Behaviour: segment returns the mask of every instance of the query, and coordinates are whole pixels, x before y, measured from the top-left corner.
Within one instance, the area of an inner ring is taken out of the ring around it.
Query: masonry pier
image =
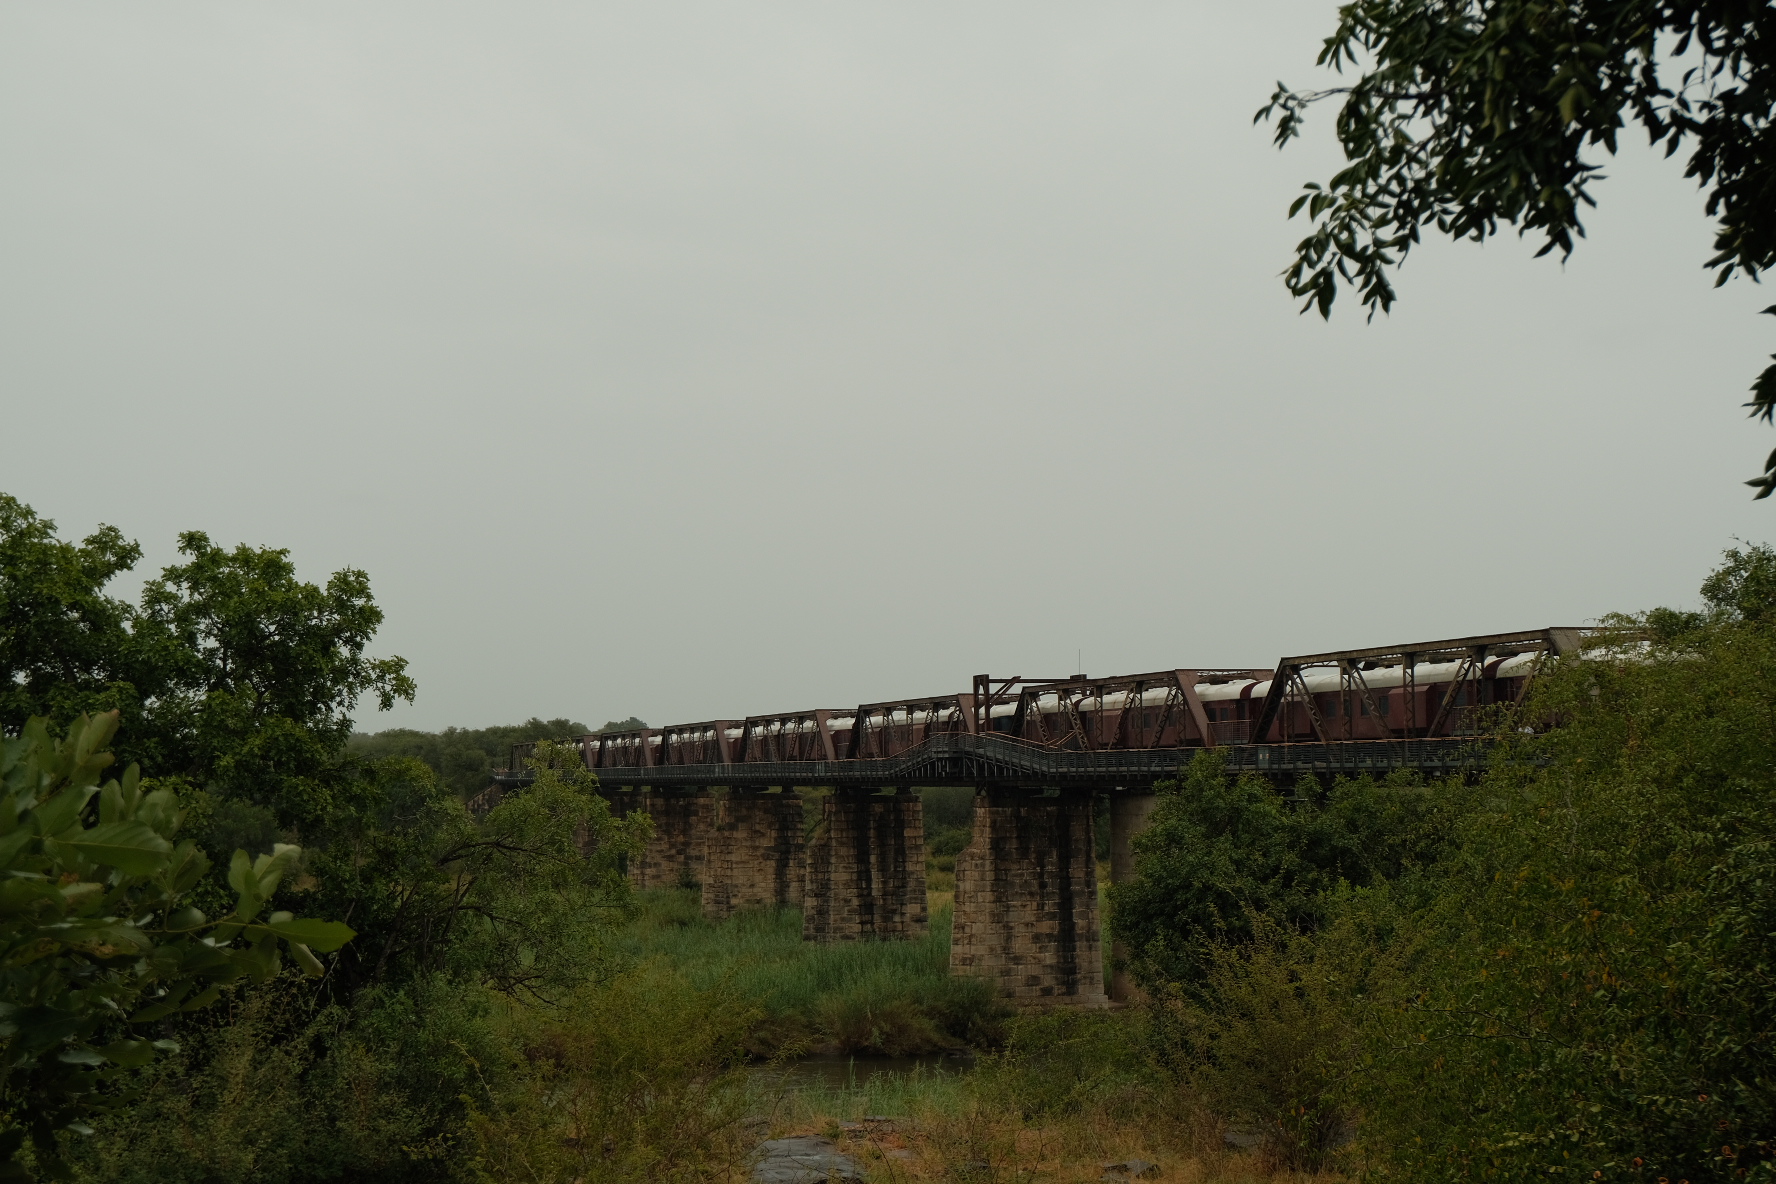
[[[972,842],[958,857],[951,957],[951,972],[986,978],[1015,1004],[1105,1006],[1091,791],[1080,790],[1045,791],[989,785],[976,791]]]
[[[707,838],[713,821],[714,800],[706,787],[650,787],[644,792],[640,805],[653,820],[654,833],[641,855],[630,866],[631,881],[637,889],[665,887],[696,887],[703,881]]]
[[[803,801],[794,791],[771,792],[763,787],[736,786],[714,804],[701,880],[704,916],[720,920],[744,909],[774,906],[802,907],[806,872],[803,836]]]
[[[859,940],[904,939],[923,935],[928,929],[922,802],[916,794],[902,788],[893,794],[840,790],[821,798],[821,821],[808,847],[804,913],[804,940],[826,943]]]

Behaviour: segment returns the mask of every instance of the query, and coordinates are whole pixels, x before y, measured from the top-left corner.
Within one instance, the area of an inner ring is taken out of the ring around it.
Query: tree
[[[140,547],[106,525],[78,545],[57,539],[54,524],[10,496],[0,493],[0,676],[0,729],[15,731],[34,715],[63,724],[85,711],[118,710],[124,723],[119,758],[141,764],[154,778],[265,812],[264,820],[236,820],[236,829],[296,831],[325,817],[342,782],[351,776],[344,750],[357,703],[368,695],[384,710],[416,693],[402,657],[369,658],[364,654],[383,618],[364,572],[345,568],[321,586],[299,580],[287,550],[239,546],[227,551],[198,531],[179,537],[183,563],[167,567],[144,587],[139,608],[105,593],[106,585],[140,561]],[[205,800],[192,794],[190,804],[208,811]]]
[[[344,924],[300,919],[265,906],[302,851],[282,845],[256,859],[237,849],[228,870],[235,906],[213,921],[185,900],[211,866],[192,841],[173,842],[184,816],[175,793],[166,789],[145,792],[136,765],[101,787],[98,779],[114,758],[104,749],[119,724],[116,712],[76,719],[63,740],[53,740],[41,718],[28,721],[18,737],[0,744],[0,1152],[0,1179],[30,1179],[17,1158],[29,1136],[38,1168],[64,1174],[56,1137],[63,1130],[84,1131],[81,1119],[104,1107],[104,1094],[126,1070],[146,1064],[173,1043],[143,1035],[141,1027],[210,1005],[229,981],[244,978],[262,982],[279,972],[279,944],[311,975],[323,972],[312,950],[336,951],[354,935]]]
[[[131,727],[140,722],[141,694],[135,684],[141,678],[131,632],[135,612],[128,603],[105,595],[103,589],[115,577],[134,568],[142,550],[114,527],[102,526],[78,545],[57,539],[54,524],[11,496],[0,492],[0,725],[15,729],[35,714],[66,721],[84,712],[121,709]]]
[[[411,701],[416,690],[403,658],[368,659],[363,652],[384,618],[371,595],[367,574],[352,568],[333,573],[324,588],[297,579],[287,550],[239,546],[228,552],[197,531],[180,536],[179,550],[189,562],[169,567],[144,588],[135,637],[160,677],[148,719],[163,762],[156,771],[182,775],[225,797],[250,797],[276,811],[281,825],[298,827],[324,818],[330,806],[330,779],[352,730],[352,712],[365,694],[387,711],[397,698]]]
[[[1429,226],[1452,238],[1482,241],[1507,224],[1546,238],[1540,254],[1572,252],[1599,168],[1596,152],[1616,153],[1619,134],[1632,120],[1669,156],[1690,145],[1686,174],[1708,190],[1707,213],[1718,221],[1714,255],[1705,262],[1723,283],[1738,271],[1756,279],[1776,258],[1776,9],[1760,0],[1356,0],[1341,7],[1339,28],[1323,43],[1319,65],[1362,71],[1351,85],[1300,94],[1281,84],[1256,119],[1278,116],[1275,137],[1279,147],[1298,135],[1308,107],[1341,96],[1335,129],[1349,165],[1323,185],[1312,182],[1290,208],[1291,217],[1305,209],[1313,227],[1284,276],[1291,292],[1328,317],[1341,282],[1356,286],[1371,315],[1390,309],[1396,294],[1389,275]],[[1754,381],[1751,414],[1768,422],[1776,415],[1776,364]],[[1776,490],[1775,451],[1761,476],[1749,482],[1763,499]]]
[[[621,860],[640,854],[652,827],[644,811],[614,818],[576,747],[544,741],[530,760],[534,783],[509,793],[482,820],[471,817],[458,797],[415,758],[383,760],[361,771],[358,789],[315,836],[316,848],[306,865],[316,878],[316,902],[325,912],[345,917],[363,935],[339,962],[335,989],[344,995],[371,984],[395,985],[433,974],[528,999],[549,999],[601,971],[602,940],[631,902]]]
[[[348,744],[353,753],[371,760],[405,757],[419,758],[462,799],[467,800],[488,787],[494,768],[505,768],[514,744],[543,740],[575,740],[591,731],[582,723],[561,717],[545,721],[534,717],[524,723],[476,729],[450,727],[436,733],[407,729],[389,729],[371,735],[355,733]]]

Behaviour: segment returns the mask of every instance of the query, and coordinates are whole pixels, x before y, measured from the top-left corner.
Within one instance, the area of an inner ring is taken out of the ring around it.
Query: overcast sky
[[[305,578],[364,567],[388,616],[375,650],[409,658],[419,699],[362,727],[480,725],[539,715],[677,722],[960,690],[976,672],[1041,676],[1270,663],[1283,654],[1584,622],[1608,611],[1685,603],[1731,537],[1768,539],[1776,502],[1751,503],[1744,485],[1775,440],[1739,408],[1773,341],[1768,290],[1703,272],[1712,236],[1695,187],[1629,137],[1573,260],[1531,259],[1539,243],[1427,244],[1406,266],[1392,317],[1301,317],[1278,278],[1303,227],[1284,216],[1301,183],[1336,168],[1329,110],[1282,154],[1250,119],[1279,77],[1309,87],[1334,0],[1221,3],[381,3],[0,6],[0,484],[76,537],[107,521],[143,543],[148,571],[173,561],[176,532],[290,548]]]

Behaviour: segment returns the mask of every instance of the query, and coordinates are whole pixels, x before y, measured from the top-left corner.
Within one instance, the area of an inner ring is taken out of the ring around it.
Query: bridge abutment
[[[742,909],[779,905],[797,907],[803,904],[805,869],[802,798],[792,792],[771,793],[755,787],[735,787],[716,805],[707,841],[702,883],[704,916],[721,920]]]
[[[705,850],[713,819],[713,800],[707,788],[656,788],[649,788],[642,796],[640,808],[645,809],[653,821],[654,833],[642,853],[631,865],[630,874],[633,885],[639,889],[666,887],[695,887],[701,884],[704,876]]]
[[[951,972],[987,978],[1014,1004],[1105,1006],[1091,791],[1068,790],[1051,797],[1034,790],[995,786],[979,789],[975,799],[972,841],[958,858],[951,959]]]
[[[821,798],[821,822],[807,850],[807,873],[804,900],[804,940],[825,943],[859,940],[903,939],[923,935],[928,929],[922,803],[918,796],[903,790],[891,796],[842,790]]]

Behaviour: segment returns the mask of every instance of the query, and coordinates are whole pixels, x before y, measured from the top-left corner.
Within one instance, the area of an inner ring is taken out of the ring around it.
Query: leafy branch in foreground
[[[64,740],[55,740],[39,717],[0,745],[0,1165],[0,1180],[32,1178],[19,1159],[28,1135],[37,1168],[55,1177],[67,1173],[56,1144],[59,1131],[86,1132],[81,1119],[128,1095],[119,1079],[174,1044],[131,1033],[175,1013],[198,1010],[215,1001],[226,984],[243,978],[262,983],[280,971],[280,947],[312,976],[324,969],[314,953],[337,950],[354,936],[346,925],[264,910],[279,882],[301,859],[301,849],[283,844],[257,858],[235,850],[227,876],[237,900],[231,913],[215,921],[181,901],[211,867],[208,858],[189,840],[173,843],[184,813],[171,790],[144,792],[136,765],[101,786],[99,778],[114,758],[104,750],[118,726],[117,712],[74,720]]]
[[[1281,83],[1254,122],[1275,117],[1278,146],[1298,136],[1308,108],[1331,98],[1342,100],[1334,126],[1348,165],[1323,185],[1311,182],[1290,208],[1291,217],[1305,210],[1312,225],[1284,276],[1291,292],[1328,317],[1341,282],[1357,288],[1371,315],[1389,310],[1396,296],[1390,276],[1429,225],[1448,237],[1484,241],[1506,223],[1546,238],[1540,253],[1569,255],[1584,232],[1580,208],[1596,205],[1589,187],[1603,176],[1586,152],[1616,153],[1619,134],[1632,120],[1669,156],[1691,144],[1685,175],[1708,190],[1706,213],[1717,220],[1715,253],[1706,263],[1723,283],[1738,271],[1754,278],[1776,263],[1776,7],[1753,0],[1358,0],[1340,7],[1340,26],[1323,44],[1318,65],[1361,72],[1351,85],[1299,93]],[[1771,365],[1752,385],[1751,415],[1770,423],[1776,414],[1776,365]],[[1762,499],[1776,489],[1775,452],[1753,484]]]

